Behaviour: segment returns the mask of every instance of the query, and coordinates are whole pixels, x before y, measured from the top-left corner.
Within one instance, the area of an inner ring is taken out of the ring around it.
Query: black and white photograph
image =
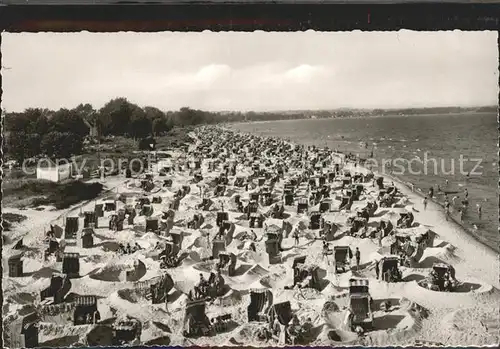
[[[500,305],[498,210],[498,33],[494,31],[361,31],[323,32],[308,30],[301,32],[232,32],[2,33],[2,247],[3,339],[5,348],[124,346],[269,347],[302,346],[496,346],[499,342]]]

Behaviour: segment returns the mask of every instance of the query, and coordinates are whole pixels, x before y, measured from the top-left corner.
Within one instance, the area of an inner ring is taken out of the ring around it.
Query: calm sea
[[[498,216],[498,182],[499,178],[497,145],[498,139],[497,116],[493,113],[470,114],[401,116],[342,119],[314,119],[233,124],[231,128],[263,136],[282,137],[301,144],[325,146],[344,152],[351,152],[363,158],[369,157],[372,151],[378,167],[373,170],[383,171],[382,159],[387,162],[394,161],[394,166],[385,165],[385,172],[390,174],[392,168],[398,178],[411,183],[426,193],[432,185],[436,192],[438,185],[447,194],[450,201],[454,196],[458,196],[455,202],[455,214],[458,209],[466,187],[469,194],[469,208],[464,220],[464,226],[482,242],[498,251],[499,247]],[[476,206],[481,205],[482,213],[480,218]],[[437,195],[438,201],[444,201],[444,195]],[[481,166],[472,171],[479,160]],[[471,172],[468,179],[466,172]],[[460,163],[462,155],[462,170]]]

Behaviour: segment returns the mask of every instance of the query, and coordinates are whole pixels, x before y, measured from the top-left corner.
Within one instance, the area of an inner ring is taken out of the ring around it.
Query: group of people
[[[118,249],[119,253],[124,254],[132,254],[139,250],[143,249],[142,248],[141,246],[137,244],[137,242],[132,245],[129,243],[126,244],[128,245],[124,245],[121,243],[120,242],[119,247]]]
[[[452,275],[447,271],[444,273],[442,277],[440,277],[438,273],[434,270],[433,269],[430,273],[430,279],[431,283],[429,285],[430,288],[432,285],[436,285],[440,290],[448,291],[452,291],[454,283],[454,279]]]
[[[211,272],[208,280],[204,278],[203,274],[199,274],[200,278],[198,283],[193,290],[188,293],[188,298],[191,300],[203,299],[203,298],[216,296],[220,291],[224,284],[224,280],[222,276],[219,268],[217,268],[216,272]]]
[[[437,192],[444,195],[444,207],[446,219],[447,221],[453,209],[456,205],[456,200],[460,198],[458,195],[453,196],[450,203],[447,193],[441,190],[440,186],[438,185]],[[466,216],[469,206],[469,195],[468,190],[466,187],[464,190],[464,197],[461,203],[460,208],[456,211],[459,213],[460,221],[464,223],[465,214]],[[432,186],[429,190],[428,195],[424,197],[423,202],[424,209],[426,211],[429,199],[434,199],[434,189]],[[482,218],[482,207],[479,203],[476,205],[478,218],[480,221]],[[446,180],[446,185],[448,185],[448,180]]]

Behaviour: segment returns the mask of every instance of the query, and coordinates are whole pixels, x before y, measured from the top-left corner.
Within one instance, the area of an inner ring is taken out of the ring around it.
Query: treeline
[[[89,104],[81,104],[72,109],[62,108],[56,111],[47,109],[31,108],[19,113],[9,112],[4,112],[4,133],[6,140],[4,144],[4,152],[8,158],[14,159],[21,163],[26,159],[42,155],[51,158],[68,158],[82,153],[86,139],[98,137],[121,136],[142,140],[166,135],[175,127],[180,127],[227,122],[291,119],[304,117],[303,114],[286,116],[282,113],[250,112],[246,113],[236,112],[210,112],[184,107],[177,111],[164,112],[157,108],[149,106],[141,107],[129,101],[125,98],[116,98],[111,100],[98,110]]]
[[[41,154],[45,154],[50,157],[68,157],[82,152],[84,138],[88,135],[89,129],[83,118],[82,114],[86,109],[83,105],[71,110],[63,109],[56,111],[36,108],[32,109],[28,109],[21,113],[5,113],[3,120],[4,122],[4,152],[7,156],[20,162],[24,160]]]
[[[120,136],[130,137],[139,140],[146,138],[165,135],[176,126],[186,126],[209,122],[216,122],[215,114],[183,107],[180,111],[166,113],[152,106],[140,107],[124,98],[117,98],[110,101],[98,110],[89,104],[82,104],[72,109],[63,108],[56,111],[47,109],[31,108],[19,113],[4,112],[4,153],[7,157],[21,162],[27,159],[41,155],[51,158],[68,158],[82,153],[86,139],[99,137]]]
[[[495,106],[487,106],[483,107],[472,108],[456,107],[444,107],[422,108],[415,108],[393,109],[388,110],[384,109],[375,109],[371,112],[375,115],[408,115],[431,114],[450,114],[454,113],[477,112],[496,112],[498,108]]]
[[[32,108],[19,113],[4,113],[4,155],[20,162],[31,157],[42,155],[52,158],[68,158],[82,153],[86,139],[95,137],[124,136],[138,140],[166,135],[175,127],[179,127],[226,122],[239,122],[285,120],[308,118],[346,118],[360,116],[430,114],[472,111],[496,111],[498,107],[468,108],[420,108],[389,110],[382,109],[366,110],[346,109],[315,111],[245,112],[209,112],[185,107],[177,111],[165,112],[150,106],[142,107],[130,102],[125,98],[115,98],[106,103],[101,109],[95,109],[91,104],[82,104],[72,109],[63,108],[56,111],[46,109]]]

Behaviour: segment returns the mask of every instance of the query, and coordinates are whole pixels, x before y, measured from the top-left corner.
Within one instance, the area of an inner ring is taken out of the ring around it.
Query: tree
[[[137,105],[130,103],[126,98],[116,98],[111,100],[100,109],[98,114],[99,126],[103,135],[126,135],[129,131],[133,113],[139,109],[140,109]]]
[[[69,159],[72,155],[81,154],[83,147],[83,139],[81,136],[73,134],[68,132],[64,132],[52,131],[45,135],[42,140],[41,145],[41,150],[50,158],[62,158]]]
[[[80,137],[84,137],[89,133],[89,128],[85,122],[82,115],[75,109],[69,110],[63,108],[54,113],[53,117],[49,121],[49,130],[52,132],[70,133],[71,134],[77,135]]]
[[[5,113],[4,123],[6,134],[8,131],[8,154],[20,163],[21,163],[26,159],[38,155],[40,152],[40,143],[41,137],[48,131],[48,122],[47,117],[51,114],[49,110],[37,108],[30,108],[21,113]]]
[[[165,117],[155,119],[154,118],[152,127],[153,129],[154,136],[163,135],[170,131],[173,127],[173,123],[165,116]]]
[[[93,126],[97,126],[98,118],[98,112],[91,106],[93,105],[86,103],[88,104],[79,104],[76,108],[72,109],[72,111],[79,115],[91,125]]]
[[[24,160],[37,155],[40,154],[41,150],[40,146],[41,140],[41,135],[33,133],[17,132],[11,132],[9,136],[8,147],[9,151],[9,155],[19,163],[22,164]]]
[[[134,138],[143,138],[151,135],[152,131],[152,119],[148,118],[144,110],[139,108],[140,109],[135,109],[132,113],[131,117],[130,128],[128,134]]]
[[[5,128],[7,131],[16,132],[30,133],[43,134],[47,132],[48,128],[48,117],[51,112],[45,109],[35,108],[30,108],[21,113],[5,113]]]
[[[165,113],[160,110],[157,108],[149,106],[147,106],[143,108],[143,109],[147,117],[151,119],[152,120],[161,119],[166,117]]]

